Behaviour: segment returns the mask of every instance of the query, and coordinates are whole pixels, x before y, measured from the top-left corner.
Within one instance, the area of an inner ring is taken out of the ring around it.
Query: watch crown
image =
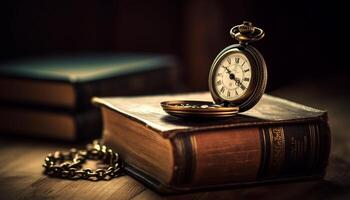
[[[243,24],[239,25],[238,28],[239,32],[242,34],[249,34],[253,33],[255,29],[252,24],[251,22],[247,21],[243,21]]]
[[[264,35],[265,35],[263,30],[257,27],[254,27],[251,22],[247,21],[243,21],[243,23],[239,25],[237,25],[231,28],[230,33],[231,36],[242,44],[246,44],[252,42],[257,41],[264,37]]]

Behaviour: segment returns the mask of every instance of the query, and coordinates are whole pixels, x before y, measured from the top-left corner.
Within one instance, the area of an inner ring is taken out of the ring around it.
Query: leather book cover
[[[136,97],[121,97],[99,98],[94,98],[93,102],[109,108],[126,116],[131,119],[141,123],[165,137],[172,137],[177,134],[195,131],[206,130],[221,128],[228,128],[249,126],[256,125],[281,124],[314,120],[322,120],[327,121],[327,115],[326,111],[316,109],[290,101],[265,94],[260,101],[255,107],[248,111],[241,113],[234,117],[222,120],[209,120],[204,123],[196,123],[193,121],[184,120],[170,116],[162,110],[159,102],[171,100],[194,100],[213,101],[208,91],[203,93],[193,93],[173,95],[167,95]]]
[[[73,142],[74,141],[78,141],[80,142],[90,140],[93,138],[97,138],[101,137],[102,121],[100,112],[96,109],[91,109],[81,112],[76,113],[59,110],[43,108],[44,107],[37,108],[14,105],[0,105],[0,131],[4,134],[15,136],[27,136],[35,138],[42,138]]]
[[[53,57],[17,62],[8,63],[0,65],[0,102],[33,106],[41,105],[70,110],[83,110],[87,108],[91,108],[91,97],[98,96],[135,95],[148,94],[155,91],[165,91],[171,89],[177,78],[175,67],[177,65],[176,60],[171,56],[151,54],[134,54],[96,55],[91,55],[75,57],[74,56],[58,57]],[[163,79],[157,82],[151,81],[163,75],[168,76],[168,79]]]

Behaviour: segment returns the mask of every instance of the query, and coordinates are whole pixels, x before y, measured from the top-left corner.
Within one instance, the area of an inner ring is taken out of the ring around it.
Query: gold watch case
[[[234,44],[223,49],[214,60],[211,66],[208,81],[210,92],[214,102],[200,101],[169,101],[161,102],[161,105],[164,111],[173,116],[183,118],[217,118],[230,117],[235,115],[239,112],[243,112],[248,110],[258,103],[265,91],[267,80],[267,69],[265,61],[263,57],[257,49],[249,45],[249,43],[257,41],[264,37],[265,33],[262,29],[252,26],[252,23],[244,21],[243,24],[232,27],[229,34],[240,43],[238,44]],[[245,55],[250,64],[251,72],[251,81],[247,87],[245,93],[236,99],[232,100],[227,100],[220,97],[215,88],[215,71],[219,66],[222,60],[231,53],[239,53]]]
[[[230,117],[238,113],[239,110],[238,107],[224,107],[220,105],[218,105],[212,102],[204,101],[164,101],[166,102],[161,102],[161,105],[164,111],[171,115],[178,117],[186,118],[187,117],[191,118],[195,117],[206,118],[217,118]]]
[[[261,98],[266,88],[267,80],[267,71],[266,64],[263,57],[258,50],[251,46],[247,44],[235,44],[225,48],[219,53],[215,59],[211,67],[208,80],[210,92],[215,103],[227,106],[239,107],[240,112],[243,112],[253,107]],[[220,96],[215,89],[215,72],[219,65],[222,60],[228,55],[235,52],[243,54],[247,57],[250,63],[252,76],[251,77],[251,82],[248,87],[246,92],[240,97],[232,101],[229,101],[222,98]]]

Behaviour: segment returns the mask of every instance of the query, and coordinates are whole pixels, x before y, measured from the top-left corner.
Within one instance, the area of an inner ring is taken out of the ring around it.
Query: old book
[[[111,98],[94,98],[93,101],[102,108],[104,142],[118,153],[127,164],[127,171],[133,176],[161,192],[173,192],[224,186],[255,184],[289,180],[320,178],[324,175],[330,151],[330,131],[328,125],[326,112],[268,95],[264,95],[260,102],[252,109],[248,111],[227,119],[201,121],[180,119],[167,115],[160,106],[160,101],[173,100],[211,100],[210,93],[192,93],[179,95]]]
[[[82,141],[101,136],[101,113],[96,109],[91,109],[77,113],[63,112],[61,110],[43,109],[44,108],[38,109],[18,106],[2,105],[0,108],[0,126],[1,134],[11,134],[41,138],[55,139],[67,141]]]
[[[167,56],[143,54],[119,54],[115,55],[97,55],[70,57],[55,57],[44,59],[3,64],[0,68],[0,102],[5,103],[9,102],[14,103],[30,105],[42,105],[63,108],[69,110],[85,109],[91,106],[91,96],[98,96],[138,95],[156,92],[165,92],[172,88],[176,83],[176,61],[173,57]]]

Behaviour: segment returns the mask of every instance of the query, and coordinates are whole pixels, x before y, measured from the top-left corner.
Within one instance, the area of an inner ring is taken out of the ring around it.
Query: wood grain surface
[[[36,139],[20,139],[14,136],[1,136],[5,134],[0,133],[0,199],[83,199],[87,200],[91,199],[142,200],[162,200],[169,199],[191,200],[252,199],[331,199],[350,199],[350,134],[347,133],[350,128],[348,121],[350,116],[348,104],[350,97],[344,96],[345,92],[339,93],[339,98],[324,98],[327,96],[314,90],[312,84],[303,86],[297,85],[276,91],[272,94],[277,95],[317,107],[325,108],[329,111],[329,115],[332,133],[332,146],[331,157],[325,178],[319,181],[295,182],[286,183],[235,188],[227,188],[219,190],[203,191],[184,194],[162,196],[149,189],[142,184],[128,176],[125,176],[108,181],[99,181],[99,182],[80,180],[74,181],[49,178],[42,174],[43,170],[41,166],[47,153],[53,152],[56,150],[64,150],[74,146],[79,148],[79,145],[65,144],[59,143],[52,141],[43,141]]]

